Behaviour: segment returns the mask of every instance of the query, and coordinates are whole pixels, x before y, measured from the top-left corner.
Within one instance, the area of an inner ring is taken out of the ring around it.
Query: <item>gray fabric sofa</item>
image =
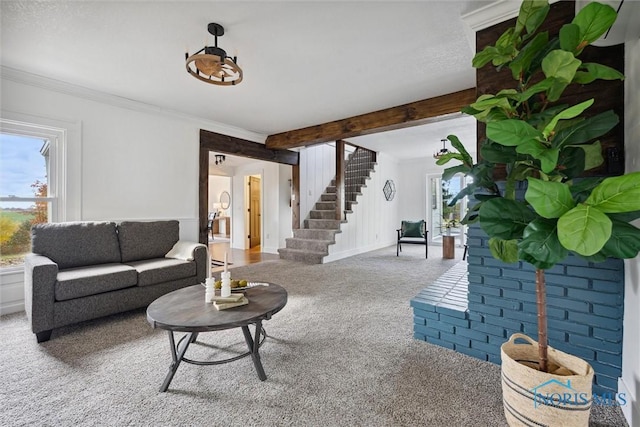
[[[158,297],[176,289],[204,282],[206,276],[208,257],[205,245],[179,241],[179,224],[177,220],[148,222],[77,222],[38,224],[32,228],[32,252],[25,258],[25,308],[38,342],[49,341],[53,329],[83,321],[147,306]]]

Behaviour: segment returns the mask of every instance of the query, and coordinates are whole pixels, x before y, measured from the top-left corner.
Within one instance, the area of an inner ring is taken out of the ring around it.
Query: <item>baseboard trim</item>
[[[24,305],[24,301],[18,301],[7,304],[0,304],[0,315],[4,315],[22,312],[25,310]]]
[[[618,378],[618,393],[620,394],[624,393],[627,403],[626,405],[621,406],[621,408],[626,420],[630,427],[640,427],[640,403],[636,399],[636,397],[632,391],[632,389],[627,386],[623,378]]]

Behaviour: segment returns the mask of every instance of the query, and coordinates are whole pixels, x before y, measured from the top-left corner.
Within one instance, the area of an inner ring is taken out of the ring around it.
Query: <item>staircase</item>
[[[348,221],[335,219],[336,196],[335,178],[325,190],[303,223],[303,228],[293,230],[293,238],[286,238],[286,247],[278,249],[281,259],[295,260],[311,264],[321,264],[329,252],[328,246],[335,243],[335,235],[341,232],[340,224]],[[370,174],[374,169],[375,163],[370,160],[369,153],[364,150],[357,150],[349,156],[345,173],[345,196],[344,211],[345,215],[352,212],[353,205],[357,204],[357,196],[362,194],[361,189],[366,186],[365,182],[370,178]]]

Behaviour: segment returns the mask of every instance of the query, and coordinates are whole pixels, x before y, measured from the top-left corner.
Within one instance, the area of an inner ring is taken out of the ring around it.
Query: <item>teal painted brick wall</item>
[[[478,225],[469,227],[468,275],[468,299],[466,307],[460,305],[444,307],[440,296],[421,294],[411,301],[415,317],[414,338],[436,344],[494,363],[500,363],[500,346],[512,333],[522,332],[537,340],[537,324],[535,298],[535,276],[533,267],[523,263],[507,264],[494,260],[488,248],[488,238]],[[590,263],[578,256],[570,256],[566,261],[546,271],[549,345],[555,348],[587,360],[595,370],[594,393],[617,392],[617,379],[621,373],[622,349],[622,322],[624,310],[624,263],[620,260],[609,259],[603,263]]]

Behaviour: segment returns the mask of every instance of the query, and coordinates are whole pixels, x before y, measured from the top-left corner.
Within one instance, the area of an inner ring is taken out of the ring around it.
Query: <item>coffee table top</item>
[[[274,314],[281,310],[287,303],[287,291],[279,285],[270,283],[269,286],[256,286],[243,291],[249,301],[248,305],[241,306],[219,311],[210,303],[205,303],[205,287],[199,284],[177,290],[161,296],[149,305],[147,309],[147,320],[153,327],[172,331],[191,332],[202,332],[220,330],[249,325],[261,320],[267,320]]]

